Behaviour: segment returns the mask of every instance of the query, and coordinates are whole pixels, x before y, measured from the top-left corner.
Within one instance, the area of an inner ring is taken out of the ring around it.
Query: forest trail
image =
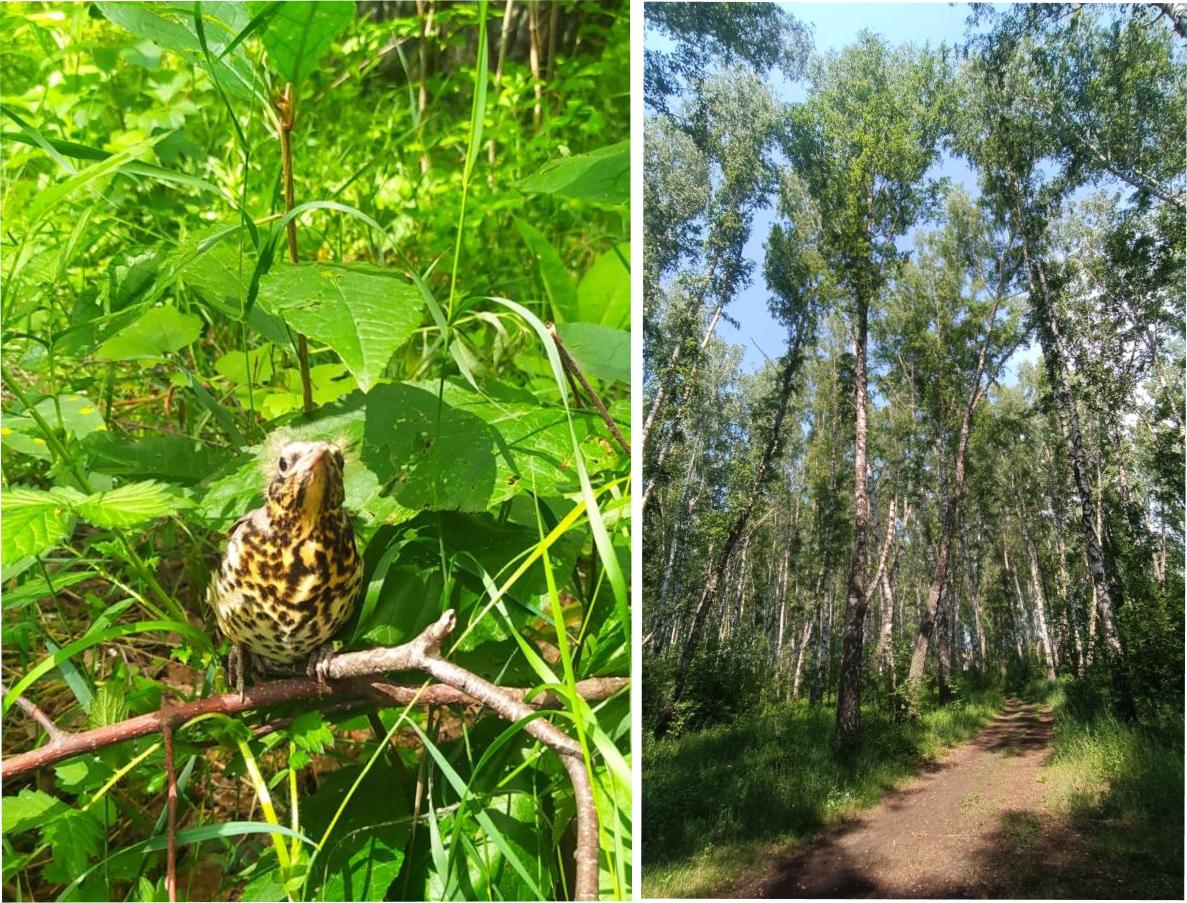
[[[892,792],[875,807],[819,837],[742,888],[737,895],[772,898],[909,898],[1015,896],[1045,896],[1070,879],[1076,886],[1108,888],[1112,882],[1093,862],[1087,840],[1043,805],[1051,792],[1044,769],[1052,754],[1052,711],[1041,706],[1008,701],[1002,713],[971,741],[953,750],[902,790]]]

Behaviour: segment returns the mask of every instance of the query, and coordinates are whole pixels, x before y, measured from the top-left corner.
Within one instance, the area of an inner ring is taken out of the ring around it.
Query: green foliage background
[[[14,702],[31,699],[66,729],[86,729],[222,689],[222,652],[203,593],[229,523],[260,501],[266,448],[276,434],[348,441],[347,495],[366,562],[364,605],[340,637],[346,649],[400,643],[453,607],[461,619],[448,655],[498,684],[556,689],[567,701],[557,720],[586,750],[600,818],[601,893],[630,895],[629,703],[626,692],[594,705],[575,696],[578,679],[629,675],[629,459],[563,373],[544,324],[551,321],[629,438],[629,29],[626,3],[568,8],[475,4],[398,4],[217,2],[204,4],[22,3],[0,7],[3,42],[3,588],[4,754],[31,749],[43,735]],[[278,712],[276,730],[252,732],[253,719],[208,719],[179,731],[181,896],[206,899],[562,898],[570,895],[575,803],[567,777],[551,752],[488,713],[410,710]],[[103,749],[3,787],[4,894],[11,899],[164,899],[164,776],[159,736]],[[287,262],[277,97],[291,82],[298,264]],[[303,414],[296,335],[309,337],[314,410]]]

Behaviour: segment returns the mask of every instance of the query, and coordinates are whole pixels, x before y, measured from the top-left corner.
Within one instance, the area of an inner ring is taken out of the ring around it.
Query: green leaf
[[[52,595],[54,591],[61,591],[96,576],[94,572],[89,570],[82,570],[69,573],[52,575],[52,584],[43,577],[34,577],[15,587],[4,590],[2,597],[2,605],[5,612],[14,611]]]
[[[405,384],[384,384],[376,387],[368,398],[362,460],[384,484],[391,486],[391,494],[401,506],[416,510],[456,510],[479,511],[486,508],[495,484],[495,434],[474,414],[456,410],[429,391]]]
[[[111,681],[107,681],[99,688],[94,697],[92,707],[88,717],[88,722],[91,727],[100,727],[115,723],[127,717],[129,710],[124,688],[121,684]]]
[[[453,383],[446,383],[444,399],[458,411],[474,414],[495,431],[497,438],[494,487],[488,507],[525,491],[550,496],[572,492],[578,484],[568,419],[563,408],[542,402],[530,393],[489,380],[484,386],[487,395],[480,396]],[[618,455],[605,436],[605,428],[598,415],[574,413],[573,427],[584,456],[589,460],[598,462],[598,468],[618,466]]]
[[[197,338],[202,328],[202,319],[194,314],[184,313],[171,306],[163,306],[150,309],[134,322],[114,336],[103,342],[96,352],[96,357],[106,360],[132,360],[150,358],[160,358],[187,346]]]
[[[320,712],[310,711],[302,713],[295,717],[289,729],[289,735],[298,750],[306,754],[305,759],[307,763],[311,755],[324,753],[325,749],[334,745],[334,735]]]
[[[42,840],[50,845],[52,853],[52,862],[46,866],[44,873],[47,879],[57,882],[67,882],[86,870],[90,859],[98,855],[103,845],[104,835],[102,826],[92,813],[69,808],[63,814],[46,824],[42,832]]]
[[[630,153],[629,140],[584,154],[558,158],[547,164],[536,173],[520,181],[518,187],[524,192],[553,194],[613,206],[625,206],[629,203],[630,189]]]
[[[586,376],[592,375],[604,380],[629,383],[631,374],[630,357],[630,332],[594,323],[571,322],[557,325],[557,331],[569,352]]]
[[[3,529],[0,533],[0,557],[7,565],[27,556],[42,554],[72,534],[75,519],[71,504],[73,498],[68,490],[49,491],[9,486],[0,497],[0,517],[3,521]]]
[[[128,478],[137,477],[181,483],[195,483],[207,478],[233,457],[233,452],[212,448],[189,437],[177,435],[148,436],[137,439],[108,432],[98,432],[87,437],[81,445],[89,456],[91,469],[100,473]]]
[[[107,428],[102,416],[92,401],[82,394],[64,394],[56,397],[52,396],[41,399],[33,407],[52,428],[61,430],[67,434],[82,438]],[[41,429],[33,418],[24,413],[5,413],[3,432],[6,444],[12,440],[10,430],[20,432],[32,437],[41,437]]]
[[[256,258],[239,248],[236,242],[229,241],[228,227],[224,225],[193,233],[181,245],[173,258],[176,274],[210,306],[231,319],[245,322],[263,336],[279,344],[287,343],[291,339],[281,319],[253,305],[243,316],[251,276],[256,264]]]
[[[333,830],[313,865],[313,877],[321,882],[317,899],[341,901],[384,899],[387,889],[398,873],[403,860],[403,849],[411,826],[406,798],[397,786],[393,786],[391,772],[375,767],[366,774],[339,817]],[[332,772],[322,782],[317,792],[301,803],[302,826],[312,836],[322,836],[358,777],[361,765],[350,765]]]
[[[582,276],[577,289],[578,303],[573,320],[600,324],[621,329],[629,329],[630,317],[630,243],[622,243],[617,246],[600,254],[588,271]]]
[[[78,514],[96,526],[110,528],[136,525],[160,517],[169,515],[190,504],[189,500],[177,494],[167,486],[153,481],[147,481],[129,484],[110,491],[98,493],[85,498],[77,506]]]
[[[261,33],[261,39],[282,81],[290,82],[299,87],[308,74],[316,69],[319,61],[332,44],[333,40],[348,26],[354,17],[355,7],[354,2],[285,2],[280,5]],[[253,2],[249,7],[253,15],[258,15],[267,10],[269,3]]]
[[[26,787],[15,796],[4,796],[0,805],[0,822],[5,835],[18,834],[36,828],[57,817],[69,808],[64,802],[42,791]]]
[[[573,317],[578,308],[578,300],[576,283],[558,253],[541,232],[524,220],[515,220],[517,230],[536,261],[544,287],[553,311],[553,319],[559,322]]]
[[[411,336],[422,320],[423,302],[416,288],[390,271],[367,266],[331,264],[298,264],[279,266],[262,278],[260,286],[260,300],[273,312],[281,316],[290,327],[313,340],[325,343],[339,355],[365,393],[369,391],[383,373],[393,353]]]
[[[192,63],[202,66],[207,63],[190,14],[193,7],[190,3],[178,4],[185,14],[181,15],[161,4],[118,2],[98,2],[97,6],[107,19],[134,34],[147,38],[159,47],[179,53]],[[249,99],[260,93],[249,57],[241,46],[227,56],[213,61],[212,74],[227,92],[241,99]],[[237,12],[242,12],[242,3],[203,3],[203,16],[208,25],[217,26],[206,30],[208,45],[216,57],[230,44],[234,30],[231,26]]]

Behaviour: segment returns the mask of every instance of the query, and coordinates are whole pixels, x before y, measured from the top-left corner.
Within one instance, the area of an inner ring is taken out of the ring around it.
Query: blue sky
[[[861,29],[868,29],[892,44],[956,44],[964,39],[970,9],[967,4],[937,3],[782,3],[782,7],[812,29],[814,47],[818,53],[841,49],[853,41]],[[751,283],[729,306],[728,312],[739,324],[739,328],[723,322],[719,327],[720,338],[744,347],[743,368],[752,371],[762,364],[765,355],[774,358],[782,352],[785,330],[767,311],[768,292],[761,274],[764,243],[773,218],[771,208],[756,213],[750,240],[745,249],[746,257],[756,262],[755,275]],[[929,174],[934,177],[946,176],[956,183],[963,184],[973,195],[977,193],[974,174],[963,162],[946,157]],[[782,99],[793,102],[803,100],[806,86],[792,83],[777,75],[772,81]],[[1033,359],[1038,349],[1027,347],[1015,355],[1015,359]],[[913,245],[910,237],[900,243],[905,250]],[[1008,373],[1005,381],[1012,382],[1013,373]]]

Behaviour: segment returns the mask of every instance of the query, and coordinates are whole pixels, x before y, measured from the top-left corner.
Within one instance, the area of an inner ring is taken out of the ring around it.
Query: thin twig
[[[566,347],[557,332],[554,324],[548,323],[547,328],[555,344],[566,371],[576,378],[604,421],[608,429],[629,458],[631,454],[630,447],[600,398],[594,391],[583,374],[579,366]]]
[[[496,686],[477,675],[439,657],[440,646],[457,625],[454,612],[450,609],[412,641],[399,646],[341,654],[330,661],[327,671],[333,685],[310,680],[285,680],[269,683],[240,694],[236,692],[169,708],[167,719],[161,711],[67,737],[30,752],[9,757],[0,764],[0,780],[5,780],[33,769],[129,739],[158,732],[206,713],[230,714],[284,702],[329,699],[343,694],[360,695],[376,694],[401,704],[481,703],[508,721],[522,723],[524,731],[554,751],[559,757],[573,784],[577,820],[576,877],[575,893],[576,899],[595,899],[598,891],[598,826],[591,779],[583,747],[549,721],[533,715],[547,702],[559,703],[554,695],[542,694],[528,703],[526,690]],[[407,670],[423,671],[444,686],[398,687],[364,678],[378,673]],[[578,683],[577,691],[587,699],[605,698],[625,687],[627,679],[608,678]]]
[[[279,129],[282,157],[282,176],[286,215],[293,209],[295,202],[291,133],[294,127],[296,111],[292,84],[286,84],[277,102],[280,123]],[[303,410],[306,415],[313,411],[312,391],[307,338],[300,332],[297,337],[299,366],[302,388]],[[286,235],[290,261],[296,265],[298,261],[296,218],[289,220],[286,225]]]
[[[237,691],[174,706],[172,712],[175,723],[183,723],[201,715],[215,713],[232,715],[288,703],[315,701],[316,705],[307,707],[319,710],[337,707],[344,697],[361,697],[383,705],[473,705],[478,700],[450,686],[431,685],[424,689],[390,684],[373,677],[334,682],[323,687],[313,680],[297,679],[273,681],[247,689],[242,697]],[[120,743],[161,732],[159,713],[153,712],[80,733],[64,733],[60,739],[33,750],[12,755],[0,761],[0,780],[6,781],[34,770]],[[578,682],[579,695],[590,701],[603,700],[622,690],[629,682],[624,678],[597,678]],[[502,692],[513,698],[522,700],[534,710],[559,706],[562,701],[553,693],[543,693],[527,701],[528,690],[500,686]],[[370,651],[340,656],[368,655]]]
[[[172,714],[166,701],[159,714],[164,748],[164,764],[167,780],[167,840],[166,885],[169,903],[177,903],[177,802],[178,794],[173,745],[173,727]]]
[[[51,743],[62,740],[70,736],[70,733],[57,726],[42,709],[22,695],[16,699],[16,705],[42,727],[50,738]],[[0,684],[0,695],[7,696],[9,689],[4,684]]]

